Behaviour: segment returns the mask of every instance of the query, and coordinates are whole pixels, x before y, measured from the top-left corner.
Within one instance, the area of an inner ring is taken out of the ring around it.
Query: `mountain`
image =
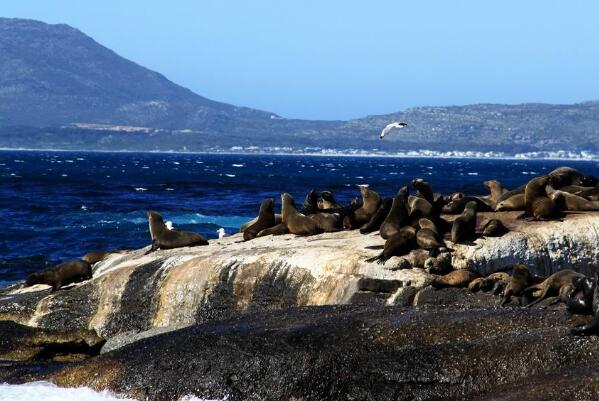
[[[396,113],[343,121],[316,121],[285,119],[273,113],[217,102],[198,95],[170,81],[160,74],[138,65],[116,54],[76,29],[63,24],[51,25],[39,21],[0,18],[0,148],[45,148],[121,150],[257,151],[319,151],[323,150],[396,152],[412,150],[502,152],[510,154],[521,152],[581,151],[599,152],[599,101],[568,105],[531,104],[511,105],[485,104],[443,107],[419,107]],[[382,141],[378,139],[379,130],[391,121],[406,121],[409,125],[399,133],[393,132]]]

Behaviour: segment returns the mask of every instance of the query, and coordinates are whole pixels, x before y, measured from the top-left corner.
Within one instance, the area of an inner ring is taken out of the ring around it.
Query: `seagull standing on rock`
[[[395,129],[399,129],[403,128],[407,126],[407,123],[401,122],[395,122],[389,124],[385,126],[381,132],[380,137],[380,139],[383,139],[385,135],[395,128]]]

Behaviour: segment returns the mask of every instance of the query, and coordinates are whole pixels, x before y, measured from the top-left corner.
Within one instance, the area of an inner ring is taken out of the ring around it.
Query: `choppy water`
[[[340,201],[346,202],[359,194],[354,184],[369,183],[373,189],[389,197],[413,178],[421,177],[432,183],[436,192],[464,191],[470,193],[486,193],[481,181],[497,178],[510,188],[523,184],[533,176],[565,164],[578,168],[587,174],[599,175],[599,163],[588,161],[524,160],[363,157],[339,157],[125,153],[0,151],[0,220],[4,223],[0,235],[0,285],[24,278],[29,272],[97,250],[139,248],[150,243],[145,210],[154,209],[181,229],[197,231],[210,238],[215,238],[217,228],[224,227],[228,233],[236,231],[240,224],[257,214],[260,201],[266,197],[275,197],[279,205],[279,192],[288,191],[301,203],[308,189],[333,190]]]

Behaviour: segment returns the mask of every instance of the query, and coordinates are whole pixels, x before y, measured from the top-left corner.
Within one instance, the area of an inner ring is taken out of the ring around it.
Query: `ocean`
[[[460,191],[472,194],[485,194],[487,189],[481,185],[484,180],[497,179],[510,189],[527,182],[532,176],[545,173],[561,165],[573,166],[586,174],[599,176],[599,161],[367,157],[210,154],[71,152],[54,151],[0,151],[0,220],[4,223],[0,235],[0,287],[23,279],[27,274],[65,260],[80,258],[87,252],[102,250],[139,248],[150,244],[146,211],[151,209],[159,212],[179,229],[195,231],[214,239],[218,228],[224,227],[227,233],[235,233],[241,224],[257,214],[261,200],[267,197],[275,197],[278,212],[281,192],[290,192],[300,204],[310,188],[333,191],[342,203],[360,194],[355,184],[367,183],[384,196],[391,196],[415,177],[420,177],[430,182],[436,192],[446,193]]]

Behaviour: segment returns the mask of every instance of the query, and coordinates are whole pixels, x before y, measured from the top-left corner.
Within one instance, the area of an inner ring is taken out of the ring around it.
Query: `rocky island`
[[[562,221],[530,222],[516,220],[517,212],[478,213],[478,225],[498,216],[511,231],[500,238],[480,238],[469,244],[448,244],[454,251],[433,257],[414,251],[403,257],[393,257],[384,265],[364,262],[384,243],[376,232],[365,236],[354,230],[309,236],[266,236],[244,243],[240,234],[212,241],[209,246],[161,250],[146,255],[147,248],[111,255],[94,265],[93,279],[52,293],[44,284],[21,289],[19,285],[0,290],[0,322],[4,335],[0,342],[0,381],[19,382],[46,379],[63,386],[89,386],[96,389],[108,389],[140,399],[176,400],[189,394],[211,399],[276,400],[371,399],[532,399],[592,399],[599,389],[593,366],[599,359],[599,342],[593,337],[576,337],[569,334],[570,327],[589,321],[589,317],[568,314],[563,305],[526,309],[514,303],[500,309],[497,296],[461,288],[434,289],[430,285],[440,264],[451,270],[465,269],[484,276],[522,261],[530,267],[531,273],[545,276],[567,267],[590,275],[598,265],[599,212],[569,213]]]

